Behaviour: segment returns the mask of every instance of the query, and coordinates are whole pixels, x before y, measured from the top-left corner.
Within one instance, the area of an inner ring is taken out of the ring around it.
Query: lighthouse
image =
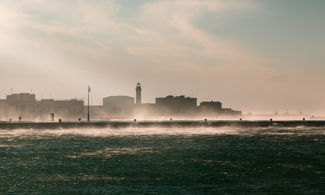
[[[136,90],[136,104],[141,104],[141,90],[142,92],[141,84],[139,83],[137,83]]]

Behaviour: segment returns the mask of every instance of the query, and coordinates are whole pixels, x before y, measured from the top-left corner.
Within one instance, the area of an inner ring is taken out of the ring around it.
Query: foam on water
[[[151,127],[149,128],[116,128],[50,129],[36,130],[30,129],[0,130],[0,194],[140,194],[249,194],[253,193],[262,194],[324,194],[325,140],[325,129],[300,127],[296,128],[283,128],[279,127],[265,128],[234,128],[230,127],[214,128],[163,128]]]
[[[268,127],[270,128],[236,128],[232,127],[212,128],[164,128],[151,127],[147,128],[122,128],[118,129],[114,128],[94,128],[54,129],[46,129],[40,130],[28,129],[6,130],[0,130],[0,138],[27,137],[34,136],[32,137],[55,136],[73,135],[82,136],[97,137],[120,136],[132,136],[155,135],[235,135],[250,136],[259,134],[270,135],[306,135],[310,134],[315,135],[325,135],[325,128],[298,127],[294,128]]]

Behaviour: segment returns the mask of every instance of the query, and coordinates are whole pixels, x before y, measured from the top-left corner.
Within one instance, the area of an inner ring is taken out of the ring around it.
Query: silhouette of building
[[[53,113],[54,111],[55,115],[60,116],[63,118],[72,119],[76,119],[82,117],[84,110],[84,101],[75,99],[71,99],[69,100],[53,100],[53,104],[51,105],[50,105],[53,109]]]
[[[93,119],[102,120],[106,119],[107,115],[106,111],[105,113],[105,108],[101,105],[90,105],[89,108],[89,112],[92,120]],[[85,117],[88,113],[88,105],[85,105],[84,108],[84,115]]]
[[[242,115],[242,112],[240,111],[236,111],[230,108],[223,108],[220,113],[221,115],[236,116]]]
[[[188,114],[188,112],[195,111],[195,110],[197,106],[197,98],[185,97],[184,95],[180,96],[174,96],[170,95],[162,98],[156,98],[156,103],[157,109],[159,109],[162,111],[179,114]]]
[[[203,101],[205,102],[201,102],[199,107],[198,109],[201,115],[211,116],[224,115],[224,116],[226,115],[230,116],[231,115],[233,116],[240,115],[243,113],[240,111],[236,111],[229,108],[222,108],[222,103],[220,102],[213,101],[207,102],[209,101]]]
[[[140,98],[142,98],[141,94],[142,88],[140,83],[137,83],[136,90],[136,104],[141,104],[142,103],[142,99]]]
[[[134,99],[133,97],[125,96],[111,96],[103,98],[103,105],[104,109],[107,113],[114,114],[131,114],[134,106]]]
[[[36,102],[36,98],[35,94],[23,93],[18,93],[20,94],[15,94],[7,95],[7,101],[10,102],[14,103],[31,102]]]
[[[236,111],[229,108],[222,108],[222,103],[217,101],[202,101],[198,107],[197,104],[197,98],[181,96],[174,96],[170,95],[165,97],[156,98],[154,104],[150,103],[142,104],[141,97],[142,88],[140,83],[137,83],[136,88],[136,102],[133,97],[125,96],[111,96],[103,98],[103,105],[96,105],[90,106],[90,113],[93,119],[101,120],[110,119],[124,119],[138,116],[152,118],[164,116],[172,117],[173,116],[199,117],[206,116],[219,116],[223,115],[234,116],[241,115],[242,111]],[[31,120],[35,119],[50,120],[50,114],[53,113],[56,119],[57,118],[65,120],[75,120],[83,118],[87,116],[87,108],[84,104],[84,101],[75,99],[67,100],[63,100],[45,99],[37,100],[35,94],[23,93],[8,95],[6,99],[0,99],[0,119],[19,119],[20,117],[24,119]]]
[[[34,94],[25,93],[21,93],[19,94],[15,94],[7,95],[5,112],[9,118],[15,118],[19,115],[20,116],[24,116],[29,115],[27,116],[33,117],[37,116],[38,109],[37,104],[37,102]]]
[[[57,116],[68,119],[73,119],[77,117],[81,117],[83,113],[84,107],[84,101],[75,99],[67,100],[58,100],[48,99],[36,100],[35,94],[23,93],[18,94],[14,94],[8,95],[5,100],[0,100],[0,106],[1,110],[0,115],[1,118],[11,118],[15,119],[16,117],[20,116],[24,119],[49,119],[49,114],[53,112]]]
[[[209,101],[203,101],[205,102],[201,102],[199,107],[200,111],[205,112],[219,112],[222,108],[222,104],[221,102]]]

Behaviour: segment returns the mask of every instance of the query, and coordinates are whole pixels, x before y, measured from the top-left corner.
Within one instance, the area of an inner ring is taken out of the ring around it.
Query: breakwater
[[[68,128],[120,128],[137,127],[141,128],[148,127],[164,127],[168,128],[181,127],[238,127],[248,128],[257,127],[300,127],[298,126],[307,127],[325,127],[325,120],[317,121],[312,120],[310,121],[294,121],[296,120],[288,121],[238,121],[230,120],[202,121],[186,120],[178,121],[173,121],[111,121],[102,121],[80,122],[68,122],[70,121],[62,122],[0,122],[0,129],[45,129]]]

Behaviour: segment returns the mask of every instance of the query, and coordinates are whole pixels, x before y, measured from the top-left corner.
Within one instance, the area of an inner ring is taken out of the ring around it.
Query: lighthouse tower
[[[141,90],[142,92],[141,84],[139,83],[137,83],[136,90],[136,104],[141,104],[142,103],[141,100]]]

